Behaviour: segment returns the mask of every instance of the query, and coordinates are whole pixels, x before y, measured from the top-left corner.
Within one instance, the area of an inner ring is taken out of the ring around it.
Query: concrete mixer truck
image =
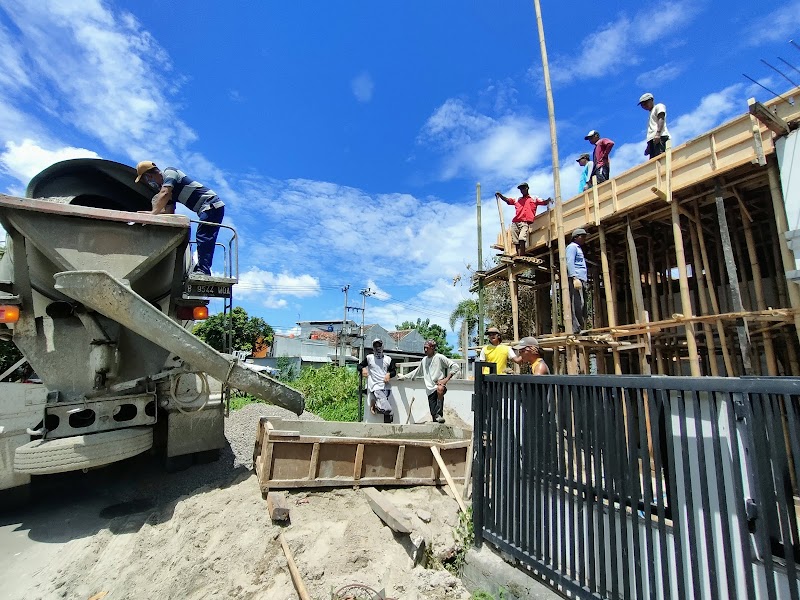
[[[136,172],[129,166],[98,159],[75,159],[54,164],[32,179],[23,198],[0,195],[0,223],[7,233],[6,250],[0,262],[0,339],[15,343],[43,384],[0,383],[0,497],[12,498],[26,495],[32,476],[92,468],[113,463],[153,449],[162,452],[169,463],[184,463],[191,457],[212,458],[224,444],[222,388],[236,388],[300,414],[305,406],[301,393],[254,369],[230,355],[220,353],[190,333],[188,326],[207,314],[208,297],[229,298],[238,276],[234,230],[223,250],[225,266],[222,276],[207,277],[191,274],[192,248],[189,218],[178,215],[152,215],[136,211],[149,211],[152,192],[143,184],[134,183]]]

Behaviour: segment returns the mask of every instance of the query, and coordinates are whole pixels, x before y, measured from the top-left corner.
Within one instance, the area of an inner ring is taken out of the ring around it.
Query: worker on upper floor
[[[576,161],[582,168],[578,189],[578,193],[582,193],[590,187],[591,183],[591,175],[593,168],[593,162],[591,161],[591,157],[589,153],[583,153]]]
[[[529,233],[535,220],[537,206],[546,206],[552,203],[552,198],[542,199],[537,196],[531,196],[529,193],[529,187],[527,183],[522,183],[517,186],[523,196],[518,199],[508,198],[499,192],[495,192],[495,196],[510,205],[515,206],[516,212],[512,222],[511,235],[512,233],[512,243],[516,246],[517,254],[521,256],[525,254],[526,245]]]
[[[605,182],[610,178],[610,153],[614,146],[614,142],[607,138],[601,138],[599,132],[591,129],[585,137],[594,147],[593,154],[593,167],[589,179],[589,187],[591,187],[591,177],[595,176],[598,184]]]
[[[650,159],[654,158],[665,152],[666,148],[666,144],[670,137],[669,131],[666,124],[666,106],[661,103],[657,104],[655,103],[653,94],[648,92],[641,96],[638,103],[641,108],[649,112],[647,127],[645,155],[648,155]]]

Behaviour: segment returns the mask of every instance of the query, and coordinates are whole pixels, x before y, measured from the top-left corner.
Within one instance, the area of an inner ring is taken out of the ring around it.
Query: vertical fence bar
[[[677,598],[681,600],[688,597],[686,591],[685,563],[683,549],[683,514],[678,502],[677,482],[676,478],[677,454],[682,447],[681,443],[677,449],[675,442],[675,432],[673,426],[673,412],[672,407],[673,399],[668,392],[665,394],[664,411],[665,434],[668,447],[667,453],[669,469],[669,475],[666,479],[668,483],[670,511],[673,522],[673,541],[675,549],[675,556],[677,588]],[[678,435],[681,435],[680,431],[685,425],[685,410],[681,411],[680,395],[676,393],[674,400],[678,405],[679,418],[677,423],[679,427]]]
[[[623,598],[627,599],[631,598],[631,587],[630,548],[628,532],[630,521],[628,514],[628,506],[630,502],[630,489],[629,440],[625,422],[631,420],[632,416],[626,402],[629,395],[629,390],[622,388],[616,388],[618,395],[614,404],[614,414],[615,430],[625,436],[615,446],[615,454],[617,458],[617,466],[615,470],[618,475],[618,500],[620,527],[620,552],[622,564],[623,582]]]
[[[603,463],[604,485],[607,491],[609,528],[610,552],[609,551],[611,569],[610,573],[612,594],[614,598],[619,598],[619,581],[620,577],[618,559],[616,515],[616,456],[614,440],[615,436],[610,427],[613,416],[614,407],[613,396],[614,388],[605,388],[603,392],[604,437],[603,452]]]
[[[657,429],[653,443],[653,461],[655,472],[656,514],[657,512],[659,538],[660,562],[656,563],[653,559],[653,569],[657,564],[661,564],[661,584],[665,600],[671,600],[672,587],[670,573],[670,565],[666,525],[666,509],[667,487],[669,478],[664,475],[670,471],[667,465],[669,451],[666,436],[666,424],[661,417],[666,412],[665,404],[669,391],[651,389],[646,406],[650,416],[650,423],[655,425]]]
[[[711,392],[709,396],[709,407],[714,455],[714,470],[717,474],[718,480],[718,488],[720,507],[720,518],[722,533],[722,544],[728,597],[737,597],[736,592],[734,565],[734,560],[732,554],[732,543],[730,527],[727,492],[728,488],[725,481],[721,449],[722,441],[719,428],[720,413],[717,393]]]
[[[593,404],[593,428],[595,444],[594,453],[595,475],[595,496],[597,505],[599,562],[600,594],[604,596],[608,594],[608,584],[606,560],[606,547],[607,531],[604,503],[605,475],[606,471],[604,467],[605,439],[604,433],[601,429],[599,414],[605,415],[603,401],[604,395],[604,388],[597,388]]]
[[[717,558],[715,550],[714,536],[712,532],[712,515],[710,505],[710,496],[713,491],[701,483],[700,488],[701,503],[703,514],[703,528],[705,536],[705,543],[707,554],[705,561],[708,572],[711,595],[711,600],[719,600],[719,584],[717,578]],[[709,476],[707,469],[705,454],[705,441],[703,429],[702,410],[702,404],[700,392],[693,392],[692,397],[695,431],[695,438],[698,461],[698,474],[700,482],[709,481]],[[717,490],[719,490],[719,473],[717,473]]]
[[[735,496],[738,500],[736,504],[736,512],[742,551],[743,562],[745,566],[745,580],[747,600],[756,600],[752,558],[750,543],[750,532],[745,507],[744,487],[742,469],[746,467],[739,451],[739,438],[737,424],[740,420],[746,423],[744,414],[738,417],[737,403],[733,394],[726,394],[727,404],[728,422],[731,438],[732,471]],[[745,402],[740,403],[742,414],[745,409]]]
[[[753,394],[748,398],[752,411],[752,430],[756,461],[755,468],[757,491],[755,498],[759,513],[759,517],[755,525],[759,548],[766,577],[767,593],[769,600],[776,600],[775,573],[771,543],[769,536],[770,522],[774,515],[775,497],[769,461],[769,444],[766,437],[767,433],[765,411],[761,394]]]
[[[701,598],[698,558],[697,536],[695,530],[695,511],[692,491],[692,475],[688,452],[681,452],[682,458],[686,505],[686,527],[688,543],[686,550],[689,560],[689,572],[693,588],[693,598]],[[679,421],[681,426],[681,449],[688,448],[688,426],[685,393],[682,389],[678,394]]]
[[[647,570],[649,597],[658,597],[655,574],[655,564],[652,518],[653,497],[652,464],[648,446],[647,430],[646,423],[654,423],[646,412],[647,406],[655,402],[652,390],[648,390],[646,402],[644,393],[638,393],[636,397],[637,402],[638,442],[638,462],[641,466],[642,511],[645,534],[645,559],[640,562],[640,575],[643,568]],[[668,561],[662,561],[660,569],[668,570]],[[652,444],[654,453],[659,444],[657,438]],[[643,591],[637,588],[638,597],[644,597]]]
[[[633,574],[635,589],[635,598],[644,598],[642,580],[644,574],[642,569],[641,544],[639,518],[639,502],[642,495],[639,464],[638,439],[635,422],[642,422],[644,415],[639,410],[639,406],[642,395],[642,389],[632,388],[626,390],[622,397],[627,415],[627,437],[629,445],[626,449],[626,461],[628,466],[626,470],[626,478],[628,482],[626,495],[630,502],[630,517],[632,528],[633,556],[634,557]],[[644,518],[649,518],[649,514],[643,513]]]
[[[791,478],[789,474],[789,462],[786,453],[786,442],[781,421],[781,411],[778,404],[780,399],[769,393],[767,400],[769,409],[767,418],[770,438],[773,440],[771,457],[774,467],[773,472],[774,484],[777,500],[773,506],[778,515],[787,574],[789,582],[791,600],[798,600],[798,594],[796,582],[795,547],[797,540],[796,520],[793,496]]]
[[[473,466],[472,474],[473,478],[472,516],[475,545],[479,548],[482,546],[485,523],[484,518],[484,509],[486,502],[485,475],[486,465],[486,448],[483,443],[483,433],[486,429],[486,405],[485,386],[483,374],[483,369],[478,366],[484,363],[477,362],[475,368],[475,382],[472,399],[474,416],[473,435],[473,447],[475,451]],[[466,480],[465,486],[469,484]]]
[[[575,424],[576,446],[575,487],[574,501],[577,508],[577,569],[575,575],[576,579],[581,586],[586,586],[586,552],[584,520],[584,516],[588,498],[586,492],[585,478],[586,472],[586,442],[584,412],[586,401],[586,388],[577,387],[573,402],[573,416]],[[570,545],[575,550],[575,543]]]

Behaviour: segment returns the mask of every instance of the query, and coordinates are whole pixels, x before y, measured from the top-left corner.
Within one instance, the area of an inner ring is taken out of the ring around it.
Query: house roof
[[[315,335],[317,340],[321,340],[331,342],[336,342],[338,338],[337,333],[333,332],[329,332],[317,329],[313,329],[309,334],[309,339],[311,339],[310,336]]]
[[[398,342],[404,338],[411,333],[415,329],[407,329],[403,330],[398,330],[389,332],[389,335]]]

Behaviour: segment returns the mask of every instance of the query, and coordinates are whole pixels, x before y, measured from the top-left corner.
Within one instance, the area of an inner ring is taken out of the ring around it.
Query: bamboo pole
[[[657,275],[658,271],[656,270],[654,253],[653,236],[649,234],[648,239],[648,264],[650,288],[650,303],[653,320],[657,321],[661,319],[659,308],[658,296]],[[656,344],[655,349],[657,372],[664,375],[665,371],[662,348],[660,344]]]
[[[709,309],[708,300],[706,296],[706,275],[703,268],[703,263],[697,230],[701,225],[699,217],[694,227],[690,223],[689,227],[692,249],[692,263],[697,287],[699,304],[701,312],[705,315],[709,314]],[[712,376],[719,376],[719,366],[717,362],[716,349],[712,328],[710,323],[704,322],[702,326],[706,342],[710,372]]]
[[[776,294],[779,299],[780,306],[785,307],[789,306],[787,283],[786,279],[783,275],[783,267],[779,240],[778,239],[777,227],[774,218],[767,218],[768,226],[770,230],[768,235],[765,239],[773,240],[770,245],[774,263],[774,276],[770,277],[776,288]],[[800,374],[800,365],[795,347],[794,338],[794,332],[787,333],[786,328],[781,328],[781,335],[784,340],[783,346],[787,349],[789,368],[784,363],[784,375],[796,375]]]
[[[287,561],[292,580],[300,600],[312,600],[302,580],[302,578],[296,565],[291,551],[282,533],[280,533],[278,537]]]
[[[550,129],[556,224],[562,297],[563,320],[566,334],[573,334],[571,312],[572,306],[568,284],[565,245],[565,234],[563,224],[563,211],[560,182],[558,150],[555,114],[543,24],[540,4],[539,0],[534,0],[535,9],[543,69],[543,74],[547,104]],[[568,374],[577,374],[577,362],[574,348],[570,344],[566,348]]]
[[[665,159],[666,164],[665,173],[667,202],[671,205],[673,237],[675,242],[676,260],[678,267],[682,310],[686,316],[693,316],[689,294],[688,283],[686,271],[687,269],[684,252],[683,241],[677,202],[673,199],[671,177],[671,158],[672,152],[671,141],[667,140],[666,154]],[[700,376],[699,359],[693,323],[686,323],[684,327],[689,351],[690,371],[692,376]]]
[[[756,307],[759,311],[767,309],[766,301],[764,295],[763,282],[761,269],[758,259],[751,221],[746,216],[746,209],[741,198],[739,198],[745,237],[754,285],[754,291],[756,298]],[[767,365],[768,374],[772,376],[778,376],[778,370],[773,341],[772,334],[769,330],[765,330],[763,334],[765,356]],[[734,189],[734,193],[738,198],[739,194]]]
[[[734,312],[744,312],[735,261],[732,252],[732,245],[730,233],[728,227],[721,187],[717,182],[715,186],[715,198],[719,227],[722,243],[721,247],[723,252],[729,283],[733,308]],[[750,338],[747,320],[743,318],[736,321],[740,351],[744,372],[747,376],[752,374],[752,369],[750,361]]]
[[[634,323],[644,323],[644,303],[641,282],[641,278],[639,266],[638,255],[630,223],[630,218],[627,222],[626,232],[627,246],[628,250],[627,254],[630,278],[630,283],[634,308]],[[646,349],[640,345],[638,350],[640,365],[640,373],[644,375],[650,375],[651,371],[649,363],[646,356]]]
[[[795,258],[793,252],[789,249],[785,234],[789,229],[777,165],[771,160],[767,168],[769,180],[769,185],[778,237],[783,265],[783,272],[780,276],[786,278],[786,273],[795,270]],[[787,288],[791,308],[798,311],[795,315],[795,322],[796,334],[800,340],[800,286],[787,281]]]
[[[601,259],[601,265],[604,282],[604,288],[606,303],[608,327],[616,327],[615,301],[614,300],[613,281],[611,275],[604,227],[601,224],[598,228],[600,241]],[[622,374],[619,352],[615,347],[612,351],[615,374]]]

